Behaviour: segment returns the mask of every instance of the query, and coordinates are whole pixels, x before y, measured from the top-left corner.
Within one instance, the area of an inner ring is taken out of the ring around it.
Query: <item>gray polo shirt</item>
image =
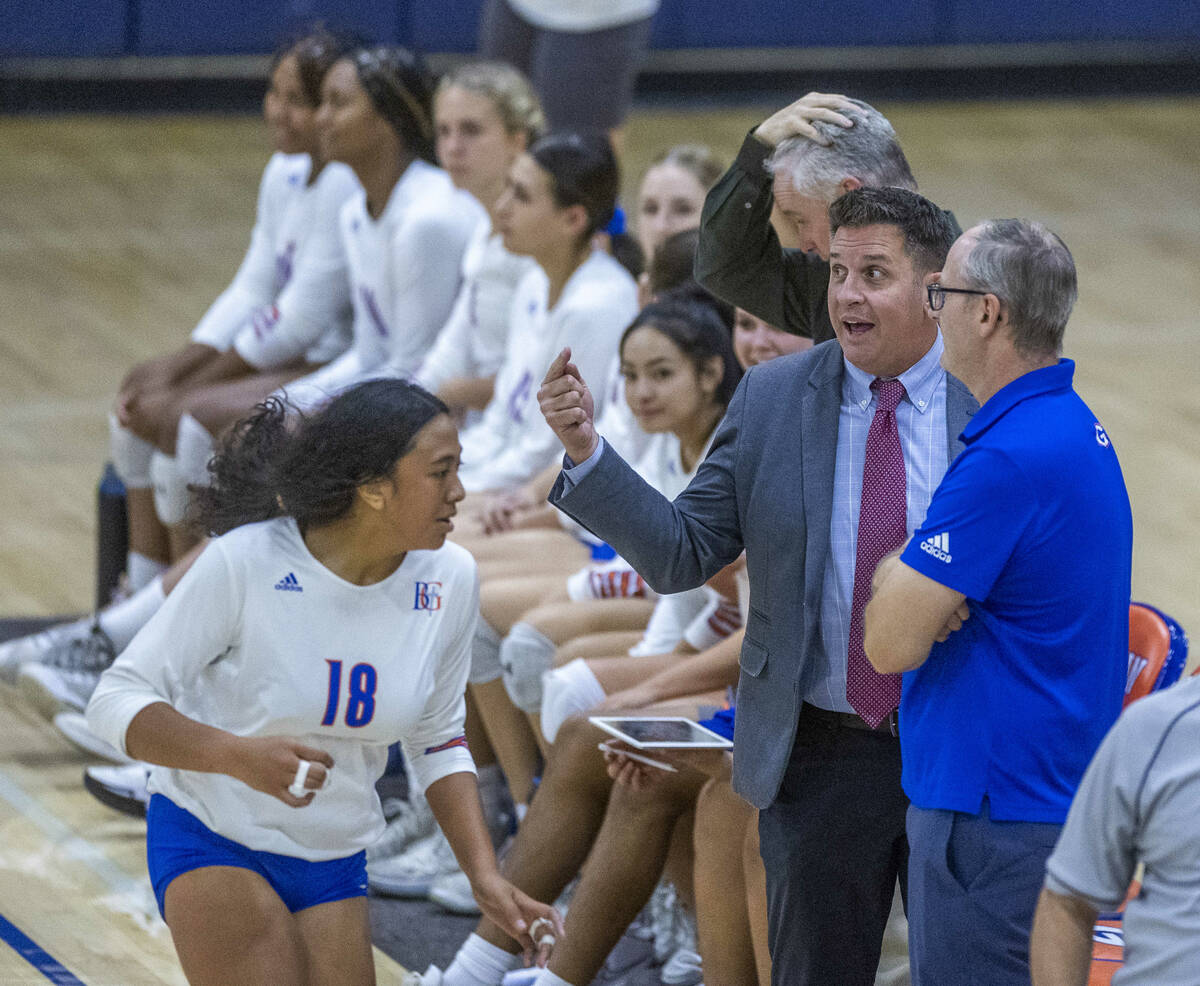
[[[1200,979],[1200,678],[1193,678],[1131,704],[1105,738],[1083,778],[1057,846],[1048,861],[1046,885],[1051,891],[1084,899],[1101,911],[1117,909],[1123,899],[1139,862],[1146,864],[1140,894],[1128,904],[1124,918],[1124,965],[1114,976],[1112,986],[1194,986]]]

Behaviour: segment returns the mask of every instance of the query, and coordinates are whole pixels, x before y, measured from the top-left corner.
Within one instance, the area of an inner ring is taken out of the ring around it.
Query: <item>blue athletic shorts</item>
[[[316,862],[285,855],[252,850],[211,830],[197,818],[161,794],[153,794],[147,810],[147,863],[160,914],[164,916],[164,899],[167,888],[176,877],[193,870],[210,866],[233,866],[248,869],[263,876],[293,913],[318,904],[367,895],[366,857],[364,850],[345,858]]]

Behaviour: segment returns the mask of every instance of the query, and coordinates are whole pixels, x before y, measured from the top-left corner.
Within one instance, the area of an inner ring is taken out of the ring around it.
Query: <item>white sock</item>
[[[108,607],[99,613],[97,617],[100,627],[108,636],[118,652],[122,651],[166,600],[161,574],[129,597]]]
[[[536,980],[534,982],[534,986],[575,986],[573,984],[555,974],[548,969],[543,969]]]
[[[442,980],[443,986],[500,986],[505,973],[521,965],[521,955],[510,953],[472,933],[460,948],[453,961],[443,974]]]
[[[137,552],[130,551],[127,556],[126,574],[130,586],[135,592],[146,587],[153,580],[167,570],[168,565]]]

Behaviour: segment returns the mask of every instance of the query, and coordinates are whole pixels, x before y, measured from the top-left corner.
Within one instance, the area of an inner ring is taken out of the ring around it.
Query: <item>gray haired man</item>
[[[695,265],[697,280],[716,295],[786,331],[823,341],[834,337],[827,309],[829,234],[828,206],[842,194],[860,187],[897,187],[916,192],[917,185],[890,122],[868,103],[838,95],[811,93],[774,114],[749,133],[734,163],[707,196],[701,220],[701,237]],[[770,220],[774,206],[794,234],[800,249],[783,248]]]

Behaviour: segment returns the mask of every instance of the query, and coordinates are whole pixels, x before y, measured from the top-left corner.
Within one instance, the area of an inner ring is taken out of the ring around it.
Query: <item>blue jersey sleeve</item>
[[[978,600],[986,599],[1003,568],[1029,529],[1037,511],[1036,490],[1018,466],[1000,451],[982,448],[966,450],[954,461],[933,496],[924,520],[901,555],[903,563],[938,583]]]

